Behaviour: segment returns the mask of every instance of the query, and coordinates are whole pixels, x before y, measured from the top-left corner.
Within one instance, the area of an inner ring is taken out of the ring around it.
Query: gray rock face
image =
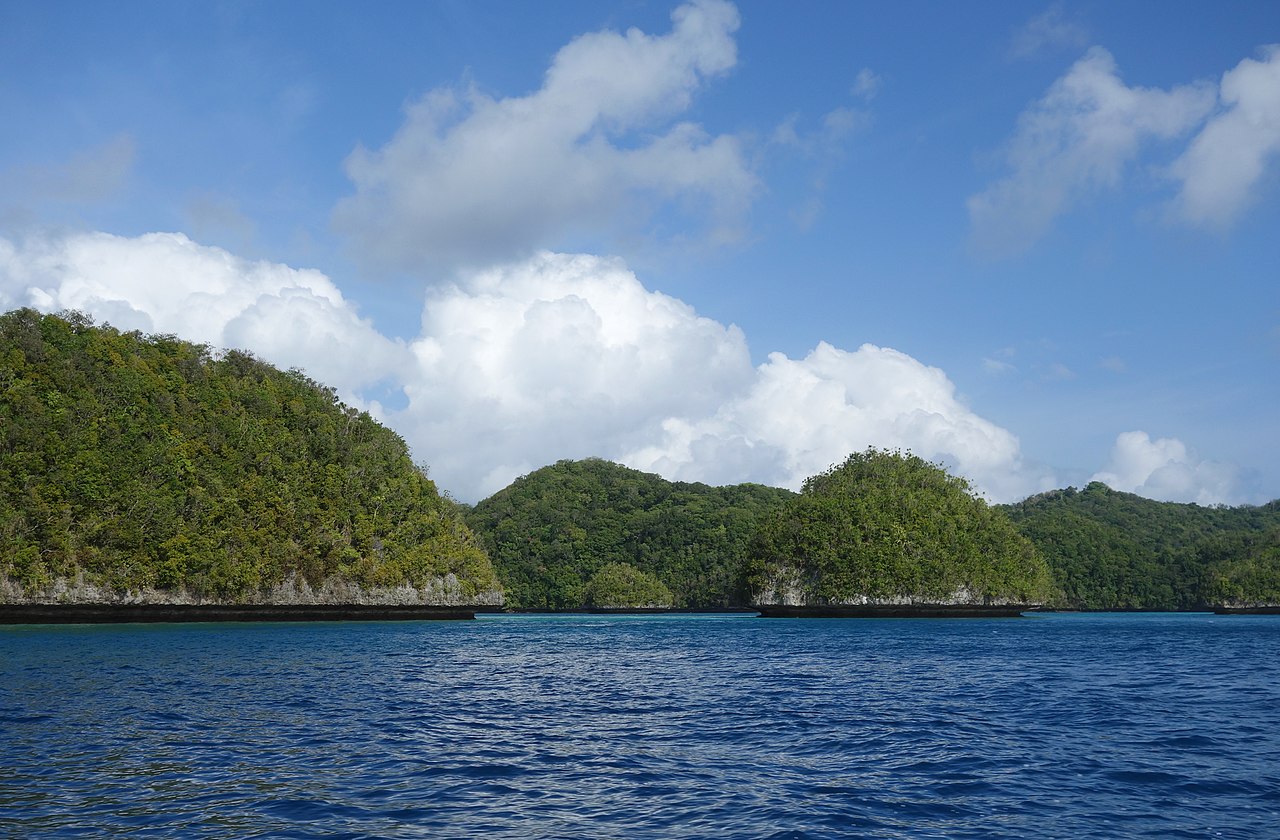
[[[755,594],[752,605],[762,609],[770,607],[793,608],[792,613],[801,609],[846,608],[924,608],[931,607],[964,608],[1013,607],[1024,609],[1039,605],[1004,597],[983,597],[963,585],[945,597],[934,597],[911,593],[880,597],[858,594],[839,599],[832,599],[814,595],[815,583],[804,579],[802,572],[795,565],[783,568]]]
[[[109,605],[122,606],[149,605],[188,606],[354,606],[377,607],[501,607],[504,601],[502,592],[493,590],[466,595],[454,574],[432,580],[421,588],[408,586],[364,588],[355,583],[335,578],[326,579],[319,588],[313,588],[303,579],[292,577],[270,589],[254,592],[233,600],[200,597],[184,589],[162,590],[148,588],[137,590],[115,590],[76,580],[59,579],[44,589],[28,591],[6,578],[0,578],[0,604],[27,605]]]

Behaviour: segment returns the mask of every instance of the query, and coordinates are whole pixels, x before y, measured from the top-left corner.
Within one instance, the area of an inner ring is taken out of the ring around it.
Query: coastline
[[[1274,604],[1265,604],[1267,605],[1249,606],[1219,606],[1212,609],[1213,613],[1219,615],[1280,615],[1280,605]]]
[[[1033,609],[1032,605],[1020,604],[986,605],[976,604],[875,604],[853,605],[775,605],[756,605],[755,609],[765,618],[970,618],[1021,617],[1023,612]]]
[[[494,611],[482,606],[376,605],[370,604],[244,604],[72,603],[66,604],[0,603],[0,624],[179,623],[202,622],[283,622],[473,620],[477,611]]]

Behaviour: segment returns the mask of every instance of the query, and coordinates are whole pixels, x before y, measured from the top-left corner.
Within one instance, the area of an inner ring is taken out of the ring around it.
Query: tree
[[[26,309],[0,316],[0,574],[25,591],[40,591],[61,577],[118,591],[180,590],[194,596],[231,601],[257,597],[291,577],[316,587],[333,578],[371,586],[426,585],[453,574],[464,597],[499,588],[489,560],[458,512],[410,460],[404,440],[299,371],[282,372],[239,350],[216,356],[207,348],[169,337],[124,333],[77,315],[50,316]]]
[[[1039,603],[1049,594],[1049,571],[1029,541],[1020,535],[1005,515],[974,495],[966,481],[913,455],[871,449],[851,455],[846,461],[806,480],[799,495],[763,521],[754,538],[748,576],[757,603],[848,604],[907,600],[934,603]]]
[[[595,573],[584,589],[585,606],[597,608],[664,608],[673,606],[672,592],[654,576],[625,563],[611,563],[604,566]]]

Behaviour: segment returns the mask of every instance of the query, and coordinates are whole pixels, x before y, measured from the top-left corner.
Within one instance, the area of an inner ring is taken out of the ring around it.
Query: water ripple
[[[0,833],[10,836],[389,838],[452,837],[1001,837],[1262,837],[1280,821],[1280,662],[1280,619],[1201,616],[1047,616],[1005,621],[793,621],[717,616],[496,616],[468,623],[179,625],[2,629],[0,639]]]

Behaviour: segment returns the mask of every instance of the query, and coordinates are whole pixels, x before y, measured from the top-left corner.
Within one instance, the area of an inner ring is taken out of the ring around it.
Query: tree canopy
[[[483,541],[503,581],[510,605],[526,608],[557,609],[588,607],[592,593],[588,588],[595,575],[610,564],[623,564],[651,576],[670,590],[673,605],[680,607],[720,607],[746,604],[742,578],[748,542],[759,518],[794,495],[788,491],[751,484],[720,487],[670,481],[600,459],[564,460],[531,473],[476,505],[467,520]]]
[[[0,316],[0,575],[24,591],[37,591],[62,578],[117,590],[183,590],[202,597],[236,601],[292,578],[316,587],[334,576],[367,587],[426,586],[453,574],[464,597],[498,590],[493,568],[469,529],[410,457],[404,440],[299,371],[282,372],[239,350],[221,353],[165,335],[149,336],[96,325],[79,314],[52,316],[25,309]]]
[[[756,602],[822,605],[907,601],[942,603],[1037,603],[1049,595],[1049,572],[1030,542],[1019,533],[1004,513],[975,496],[964,479],[947,474],[942,468],[913,455],[869,449],[805,481],[801,493],[763,521],[752,546],[749,580]]]
[[[1056,605],[1076,609],[1187,609],[1227,603],[1280,603],[1280,501],[1261,506],[1213,507],[1156,501],[1117,491],[1095,481],[1082,489],[1071,488],[1047,492],[1004,507],[1021,531],[1034,542],[1050,564],[1059,594]]]
[[[584,606],[595,608],[654,608],[671,607],[674,599],[670,590],[652,574],[637,569],[628,563],[607,563],[593,575],[584,588]]]

